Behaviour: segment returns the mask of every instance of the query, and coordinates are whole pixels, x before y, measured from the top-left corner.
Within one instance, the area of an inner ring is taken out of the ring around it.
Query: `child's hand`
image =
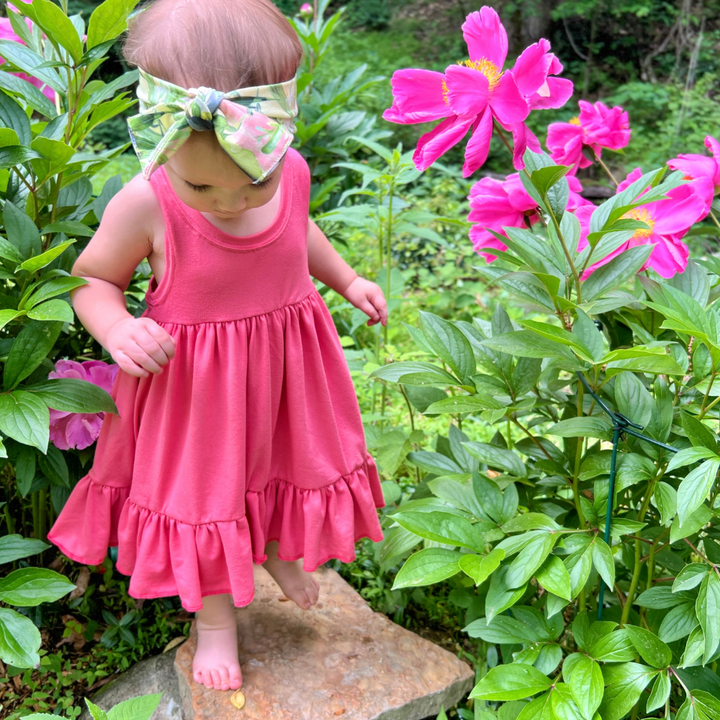
[[[366,325],[371,326],[379,322],[384,326],[387,324],[387,307],[384,295],[379,285],[364,278],[357,276],[350,284],[343,293],[344,297],[356,307],[360,309],[371,318]]]
[[[137,318],[132,317],[121,320],[112,326],[106,337],[106,345],[109,352],[120,368],[131,375],[139,377],[147,377],[150,371],[155,374],[161,373],[163,368],[175,354],[175,343],[172,337],[163,328],[150,318],[144,317]]]

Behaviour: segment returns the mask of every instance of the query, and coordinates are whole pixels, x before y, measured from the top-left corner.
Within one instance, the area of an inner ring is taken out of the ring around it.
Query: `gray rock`
[[[320,585],[320,602],[305,612],[286,598],[262,566],[255,566],[255,598],[249,606],[236,609],[240,665],[242,670],[245,705],[240,711],[229,700],[235,691],[210,690],[192,680],[192,660],[198,638],[194,621],[189,639],[178,649],[175,661],[186,720],[335,720],[417,720],[436,717],[442,705],[449,710],[475,685],[472,668],[444,649],[393,623],[383,614],[374,612],[360,595],[330,568],[319,568],[314,574]]]
[[[104,710],[108,711],[120,702],[138,696],[163,692],[163,695],[158,706],[152,716],[151,720],[186,720],[182,708],[176,672],[173,666],[177,647],[167,652],[146,659],[138,663],[115,679],[100,688],[97,692],[90,696],[90,700]],[[83,701],[84,708],[79,720],[93,720]]]

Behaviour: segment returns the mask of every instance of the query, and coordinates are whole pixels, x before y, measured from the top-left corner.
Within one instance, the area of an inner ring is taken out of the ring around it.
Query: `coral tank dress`
[[[160,374],[139,378],[120,370],[111,392],[120,414],[105,413],[91,471],[77,483],[47,537],[70,559],[91,565],[102,564],[109,546],[118,546],[116,569],[131,577],[128,592],[135,598],[178,596],[188,612],[202,609],[202,596],[229,592],[236,607],[248,605],[254,597],[253,565],[266,561],[265,544],[279,540],[278,557],[289,562],[303,557],[303,570],[310,572],[333,557],[347,563],[355,559],[355,542],[366,536],[377,542],[383,538],[376,509],[385,506],[377,470],[366,448],[357,399],[332,317],[308,274],[307,235],[310,177],[308,166],[297,150],[289,149],[281,178],[281,206],[273,222],[264,231],[245,237],[230,236],[176,198],[163,167],[150,178],[165,219],[166,268],[159,284],[153,276],[147,291],[145,316],[153,319],[173,337],[177,352]]]

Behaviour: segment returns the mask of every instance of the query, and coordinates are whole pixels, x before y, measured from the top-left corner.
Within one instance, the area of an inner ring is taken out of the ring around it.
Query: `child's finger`
[[[387,305],[385,297],[381,290],[371,296],[370,299],[378,314],[380,322],[384,325],[386,324],[388,315],[387,310]]]
[[[175,351],[175,342],[171,335],[163,328],[156,323],[152,322],[147,325],[147,330],[154,338],[162,348],[168,358],[174,357]]]
[[[380,321],[380,316],[376,309],[373,305],[368,298],[363,298],[365,299],[360,300],[356,306],[360,309],[367,315],[371,318],[370,319],[367,324],[370,326],[375,324]]]

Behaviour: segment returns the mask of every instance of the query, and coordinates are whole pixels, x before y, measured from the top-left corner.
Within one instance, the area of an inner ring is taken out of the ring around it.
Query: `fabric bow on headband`
[[[225,93],[206,87],[186,89],[153,76],[140,69],[137,93],[140,104],[140,113],[128,119],[131,140],[143,169],[143,178],[148,179],[157,168],[166,162],[189,137],[192,131],[214,131],[221,146],[241,169],[257,183],[265,179],[276,167],[292,142],[295,131],[293,119],[297,114],[295,79],[279,84],[242,88]]]

